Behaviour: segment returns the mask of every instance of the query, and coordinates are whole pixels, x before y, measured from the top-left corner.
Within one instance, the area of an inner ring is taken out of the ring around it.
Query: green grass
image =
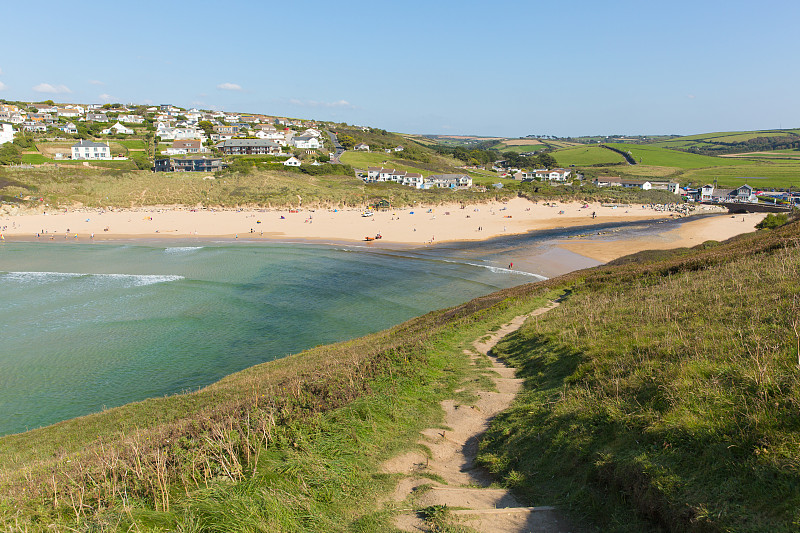
[[[427,161],[416,161],[405,158],[404,152],[388,154],[384,152],[363,152],[347,151],[340,158],[343,163],[362,170],[366,172],[368,166],[391,168],[420,173],[426,176],[437,173],[464,173],[464,169],[457,168],[464,164],[453,158],[431,152],[427,154]]]
[[[571,165],[580,166],[586,166],[602,164],[608,164],[625,163],[624,159],[620,154],[596,145],[587,145],[587,146],[568,148],[555,151],[551,155],[556,158],[559,166],[566,167]]]
[[[41,154],[23,154],[21,162],[24,164],[40,164],[44,163],[53,162],[54,161],[50,159]]]
[[[542,144],[536,145],[523,145],[509,146],[501,143],[492,147],[493,148],[503,152],[529,153],[542,151],[547,150],[547,146]]]
[[[739,165],[744,166],[753,164],[749,161],[730,160],[730,158],[724,158],[700,155],[677,151],[650,145],[643,145],[616,143],[608,143],[613,147],[626,152],[630,151],[637,162],[641,164],[652,166],[674,167],[685,169]]]
[[[354,176],[312,176],[298,173],[256,170],[248,174],[224,174],[213,180],[207,179],[214,176],[204,173],[157,173],[110,168],[103,170],[84,168],[79,160],[58,162],[58,168],[14,169],[0,168],[0,195],[8,196],[29,195],[33,191],[51,205],[70,205],[77,202],[87,206],[115,206],[128,207],[148,205],[194,205],[235,207],[240,205],[259,206],[295,206],[299,194],[306,206],[361,206],[369,204],[380,198],[385,198],[397,206],[411,205],[416,202],[437,204],[447,202],[462,201],[472,203],[500,197],[515,196],[514,191],[502,191],[484,194],[473,191],[452,191],[444,189],[419,190],[393,183],[367,185]],[[92,165],[112,167],[133,166],[133,161],[95,161]]]
[[[481,445],[480,461],[528,497],[556,501],[579,514],[594,517],[603,531],[796,531],[800,518],[800,426],[795,409],[800,403],[800,318],[800,287],[795,273],[800,270],[799,223],[770,232],[741,238],[726,244],[712,243],[700,249],[641,254],[574,280],[570,298],[559,308],[527,324],[519,333],[501,343],[495,350],[514,364],[525,380],[525,391],[512,409],[496,418]]]
[[[132,140],[118,140],[113,142],[122,146],[129,149],[145,149],[145,142],[142,140],[138,140],[134,139]]]
[[[691,182],[696,185],[701,182],[705,183],[717,179],[719,187],[734,188],[746,183],[756,188],[787,188],[791,186],[800,187],[800,161],[752,161],[750,165],[745,167],[738,166],[720,167],[709,169],[690,169],[683,173],[680,178],[681,183]],[[766,178],[764,179],[749,179],[751,178]]]

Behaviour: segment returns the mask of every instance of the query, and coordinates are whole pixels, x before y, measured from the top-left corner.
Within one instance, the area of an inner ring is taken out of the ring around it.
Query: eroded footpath
[[[559,304],[554,302],[528,314],[519,316],[492,333],[473,342],[472,349],[463,351],[471,360],[471,365],[484,365],[496,390],[480,390],[475,392],[477,399],[469,403],[462,403],[454,399],[445,400],[440,404],[445,412],[444,426],[422,430],[418,443],[429,452],[420,450],[403,454],[384,463],[383,470],[387,473],[402,475],[392,498],[399,507],[406,510],[396,517],[395,526],[404,531],[423,532],[446,529],[456,531],[460,528],[483,532],[528,532],[561,533],[571,531],[569,524],[550,506],[525,507],[508,489],[491,487],[493,480],[489,473],[475,465],[479,440],[487,429],[493,417],[510,406],[524,381],[515,377],[515,370],[493,356],[490,350],[504,337],[520,328],[527,318],[545,313]]]

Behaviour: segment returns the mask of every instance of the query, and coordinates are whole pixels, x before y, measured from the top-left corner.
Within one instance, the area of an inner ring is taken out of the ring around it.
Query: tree
[[[544,153],[538,156],[538,158],[542,165],[547,168],[554,168],[558,166],[556,159],[552,155]]]
[[[213,132],[213,125],[210,121],[206,120],[203,120],[198,122],[198,127],[202,129],[205,132],[206,136],[210,136]]]
[[[0,146],[0,165],[4,165],[19,164],[21,161],[21,152],[20,148],[11,143],[6,143],[1,145]]]
[[[339,135],[338,139],[341,145],[346,149],[351,150],[356,145],[356,141],[353,137],[349,135],[344,134],[340,136]]]

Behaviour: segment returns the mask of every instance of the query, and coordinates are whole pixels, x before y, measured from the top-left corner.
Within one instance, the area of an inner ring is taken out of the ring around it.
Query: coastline
[[[674,218],[675,214],[644,205],[604,206],[598,203],[584,204],[575,202],[546,205],[520,198],[507,201],[465,206],[454,204],[377,211],[368,217],[362,216],[364,209],[331,210],[315,209],[255,209],[221,210],[171,206],[124,209],[82,209],[0,216],[0,231],[5,239],[22,240],[78,240],[173,239],[177,238],[282,240],[293,239],[309,242],[357,242],[380,235],[380,242],[396,244],[421,245],[458,241],[482,241],[497,237],[526,233],[531,231],[617,222]]]

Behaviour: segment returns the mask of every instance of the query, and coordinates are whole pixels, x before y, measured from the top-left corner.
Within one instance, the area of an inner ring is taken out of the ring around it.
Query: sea
[[[16,433],[147,398],[197,390],[239,370],[313,347],[373,333],[435,309],[456,305],[503,288],[534,282],[574,269],[597,265],[594,261],[558,248],[558,241],[581,233],[608,234],[623,237],[667,229],[650,223],[631,223],[547,231],[469,243],[447,243],[429,247],[409,247],[370,243],[358,244],[229,240],[62,242],[0,242],[0,435]]]

